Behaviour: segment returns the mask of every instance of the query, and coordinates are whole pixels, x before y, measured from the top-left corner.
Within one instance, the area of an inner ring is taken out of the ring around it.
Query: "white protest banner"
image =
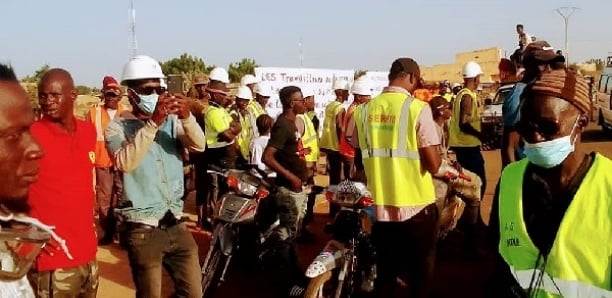
[[[302,88],[309,88],[315,93],[315,111],[322,124],[324,117],[324,111],[327,104],[335,99],[335,95],[331,89],[334,79],[341,78],[345,79],[352,83],[354,75],[354,70],[315,69],[293,68],[263,67],[257,67],[255,70],[255,76],[264,88],[271,88],[272,94],[266,108],[269,114],[274,118],[282,112],[282,106],[279,100],[278,91],[284,87],[293,85]]]
[[[388,72],[376,71],[368,71],[365,75],[365,79],[367,80],[371,87],[373,92],[372,94],[372,98],[380,94],[382,91],[384,87],[388,86]]]

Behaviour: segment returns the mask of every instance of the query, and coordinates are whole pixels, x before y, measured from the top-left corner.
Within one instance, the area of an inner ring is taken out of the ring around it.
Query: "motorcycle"
[[[271,195],[273,187],[266,179],[266,173],[258,169],[256,165],[246,165],[244,169],[221,169],[213,166],[209,171],[225,179],[230,191],[221,194],[217,202],[213,202],[214,211],[213,216],[214,229],[211,237],[209,249],[202,266],[202,286],[204,297],[209,297],[224,280],[233,256],[244,246],[250,249],[253,245],[257,252],[255,256],[259,259],[266,257],[268,244],[279,224]]]
[[[358,294],[367,294],[373,291],[374,280],[376,276],[375,255],[370,239],[371,230],[374,218],[371,208],[373,201],[370,193],[363,183],[346,180],[342,182],[335,188],[329,188],[326,192],[326,199],[331,203],[337,204],[341,207],[332,224],[326,227],[326,232],[332,234],[332,238],[308,267],[305,274],[310,280],[304,295],[305,298],[336,297],[354,297]]]

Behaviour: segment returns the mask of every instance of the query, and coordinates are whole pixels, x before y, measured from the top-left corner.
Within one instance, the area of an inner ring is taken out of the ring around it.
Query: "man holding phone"
[[[165,77],[158,62],[147,56],[136,56],[126,64],[123,71],[122,84],[127,85],[128,98],[134,108],[133,112],[126,111],[107,126],[105,133],[106,145],[113,158],[118,169],[123,172],[124,204],[118,212],[126,221],[126,230],[122,236],[125,240],[137,297],[160,297],[162,284],[162,264],[167,270],[175,284],[175,296],[186,297],[202,297],[202,292],[198,253],[198,248],[191,234],[180,220],[183,209],[183,166],[179,142],[190,151],[201,152],[205,150],[205,140],[203,132],[190,112],[184,94],[168,94],[160,82]]]

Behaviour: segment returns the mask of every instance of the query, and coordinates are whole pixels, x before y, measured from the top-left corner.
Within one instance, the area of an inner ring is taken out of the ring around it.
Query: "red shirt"
[[[36,268],[40,271],[74,267],[85,264],[95,259],[97,250],[97,239],[94,224],[94,195],[93,184],[94,152],[96,140],[96,132],[94,126],[90,123],[76,119],[76,131],[73,137],[52,122],[44,118],[33,124],[31,131],[42,147],[45,153],[40,162],[39,180],[30,187],[29,202],[32,208],[31,215],[45,224],[55,227],[54,231],[65,240],[69,251],[74,259],[70,260],[62,251],[55,252],[53,257],[43,252],[37,259]]]

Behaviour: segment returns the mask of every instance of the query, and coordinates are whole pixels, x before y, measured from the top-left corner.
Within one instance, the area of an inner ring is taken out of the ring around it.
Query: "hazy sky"
[[[254,58],[261,66],[300,67],[298,40],[303,40],[304,67],[323,68],[387,70],[393,59],[400,56],[414,57],[421,65],[428,65],[452,62],[457,52],[497,46],[511,53],[517,45],[516,24],[523,23],[527,32],[549,42],[555,47],[564,49],[563,19],[553,10],[561,6],[577,6],[582,8],[571,17],[569,27],[570,61],[583,61],[592,58],[604,58],[612,48],[612,29],[607,25],[612,7],[612,0],[468,0],[355,0],[351,1],[337,0],[284,1],[276,0],[247,1],[165,0],[135,0],[139,53],[164,61],[186,52],[203,58],[206,63],[224,67],[244,57]],[[71,72],[79,85],[99,86],[104,75],[120,76],[122,67],[128,58],[128,0],[93,1],[89,0],[2,0],[0,35],[0,62],[11,62],[20,77],[31,74],[43,64],[65,68]]]

